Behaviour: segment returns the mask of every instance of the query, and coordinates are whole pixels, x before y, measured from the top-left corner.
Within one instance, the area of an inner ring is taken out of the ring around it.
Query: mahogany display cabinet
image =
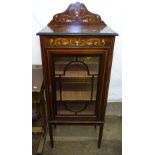
[[[49,132],[51,143],[51,147],[53,147],[53,140],[52,125],[88,125],[99,126],[99,132],[98,147],[100,148],[101,144],[105,113],[107,101],[110,76],[115,38],[118,34],[113,31],[102,21],[100,16],[88,11],[84,4],[78,2],[73,4],[70,4],[66,11],[62,13],[56,14],[50,22],[44,29],[37,33],[40,37],[43,74],[45,85],[45,90],[47,105]]]

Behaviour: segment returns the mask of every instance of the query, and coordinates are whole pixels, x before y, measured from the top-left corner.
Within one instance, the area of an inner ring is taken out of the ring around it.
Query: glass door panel
[[[56,93],[56,97],[57,115],[88,115],[95,115],[96,104],[97,100],[97,93],[99,72],[100,56],[82,56],[78,55],[74,56],[56,55],[55,54],[53,58],[54,62],[54,70]]]

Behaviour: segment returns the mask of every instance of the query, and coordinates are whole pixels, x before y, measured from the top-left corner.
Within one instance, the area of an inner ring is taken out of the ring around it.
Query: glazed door
[[[100,108],[99,99],[100,101],[101,92],[100,88],[102,76],[101,73],[103,69],[104,71],[105,66],[103,66],[105,59],[105,54],[78,54],[78,49],[77,51],[76,49],[74,54],[55,54],[56,52],[52,54],[49,51],[49,61],[50,75],[51,85],[53,92],[51,95],[51,99],[53,106],[53,112],[55,117],[60,118],[61,118],[61,116],[69,117],[73,116],[74,118],[79,117],[85,116],[87,118],[93,116],[95,120],[97,116],[97,113]]]

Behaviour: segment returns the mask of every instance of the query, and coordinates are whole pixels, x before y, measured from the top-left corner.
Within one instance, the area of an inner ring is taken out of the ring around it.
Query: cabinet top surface
[[[96,14],[89,12],[84,4],[77,2],[78,3],[70,4],[69,6],[67,9],[67,10],[62,13],[61,13],[54,15],[53,19],[48,23],[48,25],[39,32],[36,34],[39,35],[49,36],[56,35],[98,35],[115,36],[119,35],[118,34],[109,28],[104,21],[102,21],[100,16]]]
[[[72,35],[98,35],[113,36],[117,36],[118,34],[112,30],[107,26],[100,30],[98,30],[95,26],[91,27],[85,26],[87,27],[85,27],[78,25],[73,25],[65,27],[59,26],[54,29],[52,29],[48,26],[47,26],[41,30],[41,31],[37,33],[37,35],[50,36],[59,35],[57,36]]]

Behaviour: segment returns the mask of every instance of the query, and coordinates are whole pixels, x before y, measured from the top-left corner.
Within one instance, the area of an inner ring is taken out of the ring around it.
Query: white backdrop
[[[94,0],[96,1],[90,0],[79,0],[79,2],[84,3],[89,11],[99,14],[106,24],[119,34],[118,38],[117,36],[116,38],[114,52],[113,63],[112,68],[110,85],[109,92],[109,98],[108,96],[109,101],[120,101],[122,98],[122,78],[121,63],[122,65],[121,58],[121,9],[122,9],[119,2],[115,0]],[[40,46],[39,37],[35,34],[47,25],[54,15],[57,13],[64,12],[62,11],[66,10],[70,3],[74,3],[77,1],[75,0],[33,0],[32,3],[32,64],[41,64]]]

